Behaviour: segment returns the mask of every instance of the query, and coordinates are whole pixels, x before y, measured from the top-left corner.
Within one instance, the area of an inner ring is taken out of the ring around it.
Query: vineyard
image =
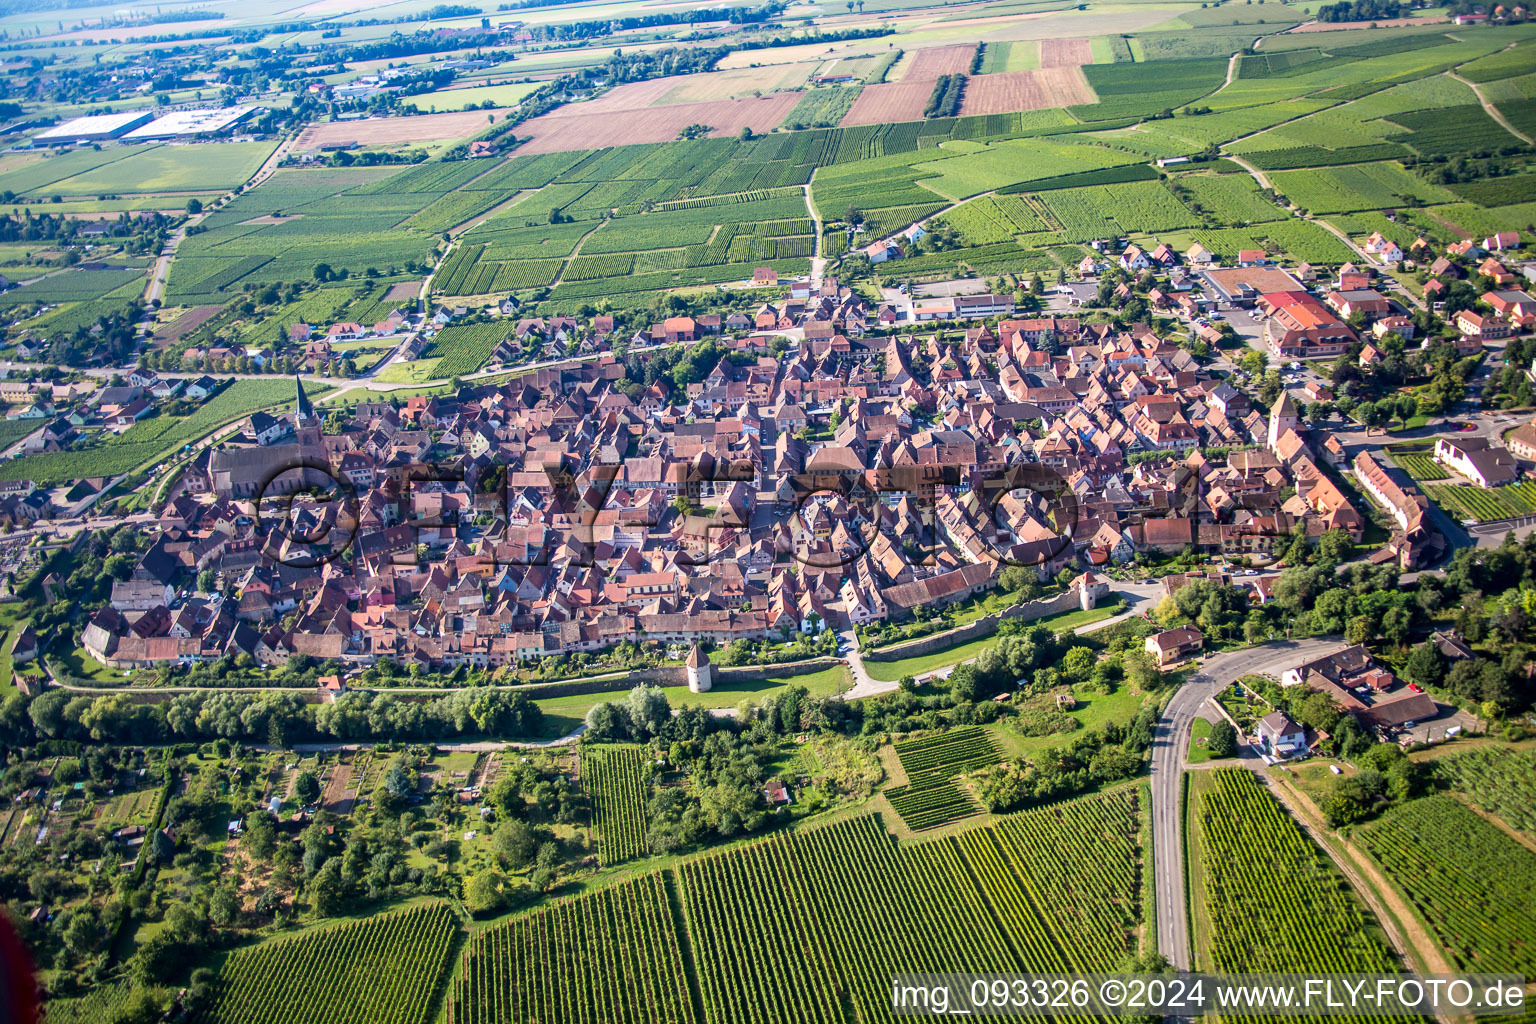
[[[608,865],[643,855],[645,851],[646,813],[646,785],[644,777],[644,748],[627,746],[585,748],[582,765],[585,785],[592,800],[600,863]]]
[[[913,830],[927,829],[980,812],[980,807],[960,786],[951,781],[956,776],[995,763],[999,757],[988,733],[976,726],[894,743],[894,750],[908,778],[908,785],[887,790],[886,795],[897,815]]]
[[[1407,450],[1396,450],[1388,448],[1388,451],[1394,463],[1416,481],[1449,479],[1453,473],[1435,461],[1429,449]]]
[[[891,1020],[889,986],[892,973],[910,971],[1115,970],[1134,949],[1140,920],[1142,871],[1150,853],[1139,848],[1139,792],[1123,789],[1099,796],[1038,808],[950,837],[900,848],[870,815],[772,837],[684,861],[674,870],[655,872],[523,915],[471,938],[448,1006],[448,1024],[590,1021],[731,1024],[738,1021],[841,1022]]]
[[[693,1024],[698,1018],[690,994],[682,951],[686,946],[661,872],[553,904],[474,936],[463,954],[463,969],[455,980],[448,1015],[449,1024],[553,1024],[557,1022],[605,1021],[615,1024]]]
[[[509,327],[506,323],[490,322],[446,326],[439,331],[421,355],[423,359],[439,359],[434,376],[450,378],[474,372],[484,365],[500,341],[510,333]]]
[[[1536,914],[1528,896],[1536,887],[1536,854],[1449,796],[1435,795],[1394,808],[1378,822],[1358,832],[1359,841],[1412,903],[1461,970],[1536,975],[1536,948],[1530,941],[1536,933]],[[1499,878],[1498,886],[1489,886],[1489,878]]]
[[[1046,226],[1036,213],[1023,199],[1013,196],[984,196],[958,207],[946,214],[944,219],[970,244],[981,245],[1007,241],[1017,235],[1033,231],[1043,230]]]
[[[1483,488],[1475,485],[1427,484],[1422,487],[1436,503],[1458,519],[1488,522],[1536,514],[1536,482],[1523,481],[1494,488]]]
[[[1278,172],[1271,177],[1276,190],[1301,207],[1316,212],[1340,212],[1381,209],[1419,201],[1426,203],[1448,202],[1456,197],[1442,186],[1431,184],[1405,170],[1396,163],[1383,162],[1350,166]]]
[[[1448,784],[1464,794],[1479,808],[1498,817],[1515,829],[1536,836],[1536,759],[1531,753],[1497,748],[1484,748],[1435,761],[1437,775]]]
[[[996,763],[998,755],[988,733],[979,727],[965,727],[917,739],[903,740],[894,744],[894,749],[912,787],[917,788],[944,781],[960,774]]]
[[[198,1019],[207,1024],[272,1024],[297,1020],[340,1024],[425,1024],[434,996],[450,965],[456,920],[446,903],[431,903],[319,930],[294,938],[269,942],[232,953],[220,970],[210,1006]]]
[[[42,484],[93,476],[109,477],[164,458],[222,425],[261,409],[287,409],[295,396],[293,381],[281,379],[265,380],[236,380],[215,396],[205,401],[193,414],[178,419],[167,416],[148,417],[119,435],[113,435],[95,445],[67,451],[24,456],[0,463],[0,479],[30,479]],[[327,387],[312,385],[306,391],[314,399],[331,390]]]
[[[1393,973],[1401,969],[1379,935],[1378,926],[1355,898],[1326,855],[1316,847],[1247,768],[1214,769],[1206,775],[1211,787],[1190,808],[1198,823],[1204,891],[1198,894],[1209,917],[1208,941],[1211,966],[1218,971],[1274,972]]]

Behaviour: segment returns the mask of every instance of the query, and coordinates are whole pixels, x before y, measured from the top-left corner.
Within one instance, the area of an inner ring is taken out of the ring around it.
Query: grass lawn
[[[123,685],[129,681],[124,672],[109,668],[93,659],[82,647],[61,655],[53,655],[55,663],[66,672],[71,675],[104,683]]]
[[[1212,723],[1203,718],[1196,718],[1193,724],[1186,760],[1191,764],[1203,763],[1212,759],[1205,746],[1211,734]]]
[[[919,675],[972,659],[997,641],[995,636],[989,636],[931,653],[893,661],[865,661],[865,668],[871,678],[883,681],[895,681],[906,675]],[[1112,617],[1123,609],[1123,601],[1086,610],[1077,610],[1035,620],[1031,625],[1043,625],[1058,633],[1070,632],[1081,626]]]
[[[1006,726],[1006,721],[987,726],[1005,757],[1034,758],[1047,749],[1063,745],[1087,730],[1099,727],[1111,722],[1122,725],[1127,724],[1133,719],[1146,696],[1122,685],[1109,695],[1097,694],[1087,687],[1076,688],[1073,692],[1078,702],[1077,707],[1069,714],[1081,723],[1082,728],[1073,732],[1041,736],[1024,736]]]
[[[436,379],[437,359],[395,362],[386,368],[374,379],[383,383],[417,384]]]
[[[814,696],[829,696],[847,689],[852,684],[846,666],[838,664],[818,672],[789,676],[772,676],[755,680],[717,680],[710,692],[695,694],[682,686],[666,687],[664,691],[670,704],[675,708],[694,706],[709,708],[733,708],[744,700],[758,701],[778,695],[792,686],[804,687]],[[565,735],[584,721],[588,711],[597,704],[623,700],[628,690],[619,690],[552,698],[535,701],[544,713],[543,738],[554,738]]]
[[[414,102],[421,108],[433,107],[439,111],[454,111],[463,110],[471,106],[478,107],[488,100],[499,107],[514,105],[543,84],[538,82],[528,83],[514,83],[445,90],[417,97]]]

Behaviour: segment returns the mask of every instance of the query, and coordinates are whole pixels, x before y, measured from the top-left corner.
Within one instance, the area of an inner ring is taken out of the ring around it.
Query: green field
[[[1536,921],[1525,895],[1536,885],[1536,853],[1449,796],[1434,795],[1392,809],[1378,821],[1359,831],[1359,841],[1425,921],[1458,969],[1527,975],[1536,974],[1536,951],[1528,941]],[[1489,886],[1489,878],[1499,878],[1498,886]]]
[[[1455,518],[1480,522],[1488,522],[1536,514],[1536,482],[1522,481],[1498,487],[1484,488],[1475,485],[1427,484],[1422,487],[1430,497]]]
[[[141,421],[119,435],[111,435],[71,451],[25,456],[0,464],[0,480],[30,479],[42,485],[90,477],[109,477],[163,460],[222,425],[261,410],[288,410],[294,399],[295,389],[292,379],[256,380],[236,380],[189,415],[180,419],[156,415]],[[322,396],[329,388],[311,384],[305,388],[310,397]]]
[[[598,1005],[617,1020],[726,1021],[831,1021],[885,1019],[892,970],[1112,970],[1135,948],[1140,912],[1140,808],[1135,790],[1122,789],[1103,796],[1057,804],[934,841],[898,846],[870,815],[793,832],[683,861],[673,871],[649,874],[514,918],[470,938],[464,968],[451,984],[450,1013],[458,1024],[490,1024],[493,1020],[588,1020]],[[621,985],[611,964],[631,963]],[[1066,847],[1090,852],[1080,857],[1060,857]],[[703,1017],[688,996],[697,991]]]
[[[1197,957],[1217,971],[1330,972],[1396,973],[1400,966],[1389,948],[1376,921],[1340,877],[1327,855],[1319,849],[1246,768],[1213,769],[1198,793],[1191,793],[1190,815],[1198,831],[1191,848],[1200,852],[1200,885],[1190,893],[1191,901],[1199,900],[1199,922],[1206,922],[1207,948],[1196,949]]]

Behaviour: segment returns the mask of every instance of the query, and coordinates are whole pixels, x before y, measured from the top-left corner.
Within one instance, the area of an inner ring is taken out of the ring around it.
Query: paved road
[[[1202,705],[1224,686],[1246,674],[1276,674],[1301,661],[1344,648],[1343,642],[1321,639],[1278,641],[1231,653],[1214,655],[1175,693],[1155,731],[1151,769],[1154,840],[1154,882],[1159,951],[1179,969],[1190,970],[1191,954],[1187,924],[1180,809],[1181,779],[1193,724]]]

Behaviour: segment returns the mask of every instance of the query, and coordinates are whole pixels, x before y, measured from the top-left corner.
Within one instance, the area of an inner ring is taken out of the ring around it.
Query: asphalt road
[[[1159,951],[1179,969],[1188,970],[1192,963],[1187,923],[1180,802],[1182,776],[1193,724],[1206,700],[1239,677],[1250,674],[1277,674],[1299,662],[1344,648],[1344,643],[1332,640],[1308,639],[1277,641],[1236,652],[1215,655],[1174,694],[1154,734],[1151,771],[1154,839],[1154,886]]]

